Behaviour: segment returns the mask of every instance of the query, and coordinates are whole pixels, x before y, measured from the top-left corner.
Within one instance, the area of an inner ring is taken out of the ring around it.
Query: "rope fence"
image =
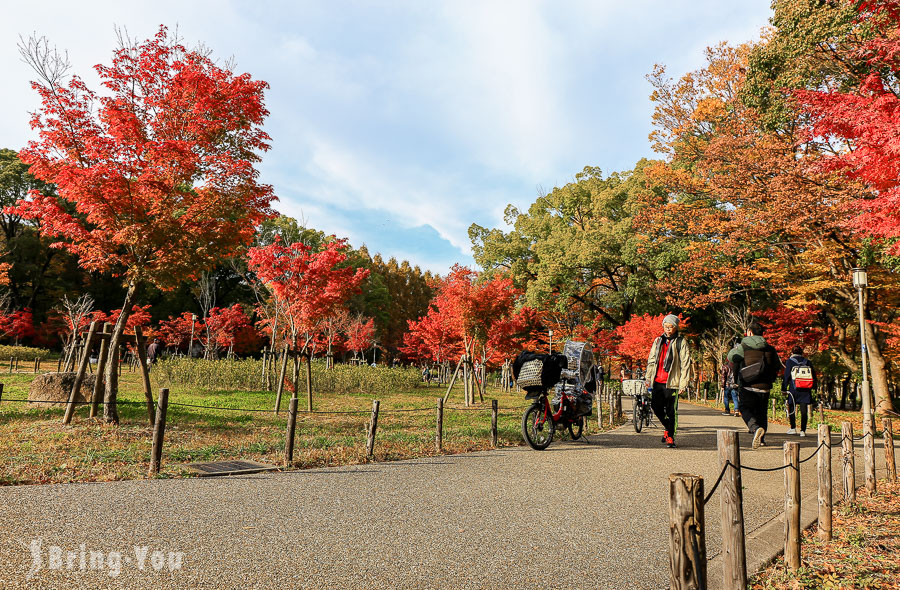
[[[807,457],[800,459],[800,443],[791,441],[784,443],[784,461],[781,466],[766,468],[741,464],[737,432],[733,430],[717,430],[718,446],[721,468],[709,492],[703,495],[703,477],[687,474],[671,474],[669,511],[670,551],[669,559],[672,587],[706,588],[705,507],[721,487],[722,548],[723,586],[726,590],[745,590],[748,582],[743,511],[743,493],[746,488],[742,483],[741,472],[784,472],[785,499],[784,526],[784,562],[789,570],[796,571],[801,567],[800,466],[816,458],[818,486],[818,535],[825,543],[832,540],[832,435],[830,426],[823,423],[818,426],[819,443]],[[842,424],[839,449],[844,502],[851,504],[856,502],[855,440],[864,443],[865,485],[870,493],[875,493],[875,456],[872,442],[877,435],[872,423],[864,425],[865,435],[854,440],[852,424],[846,421]],[[892,425],[890,418],[883,418],[880,434],[884,442],[886,471],[889,481],[897,482]]]

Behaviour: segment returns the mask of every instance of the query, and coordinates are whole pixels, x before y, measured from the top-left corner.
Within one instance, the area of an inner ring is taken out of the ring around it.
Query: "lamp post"
[[[549,335],[549,351],[552,355],[552,342],[553,330],[551,329],[548,331]]]
[[[858,310],[861,347],[862,381],[863,419],[865,423],[873,423],[872,408],[872,404],[870,398],[870,386],[868,378],[867,362],[868,350],[866,343],[865,323],[863,301],[864,303],[864,291],[867,286],[867,272],[865,268],[853,268],[852,272],[853,286],[858,289]]]

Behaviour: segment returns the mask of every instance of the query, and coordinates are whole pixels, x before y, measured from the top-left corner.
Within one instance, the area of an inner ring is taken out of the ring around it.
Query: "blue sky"
[[[275,207],[312,227],[350,239],[351,243],[443,274],[455,262],[473,265],[466,230],[471,223],[498,228],[507,203],[526,208],[540,192],[565,183],[588,164],[607,172],[630,169],[640,158],[653,156],[647,137],[651,129],[650,87],[644,77],[656,62],[665,64],[673,77],[702,66],[704,48],[724,40],[739,42],[757,38],[770,14],[770,0],[502,1],[476,0],[387,2],[319,1],[284,2],[254,1],[59,2],[45,0],[6,7],[0,26],[0,67],[4,73],[0,146],[19,150],[31,136],[27,115],[38,103],[27,82],[34,76],[17,55],[17,36],[38,33],[68,52],[74,71],[93,83],[92,64],[108,62],[116,40],[114,26],[125,26],[132,37],[147,38],[162,24],[177,28],[188,44],[202,42],[220,59],[234,58],[237,70],[269,82],[267,131],[274,141],[261,166],[262,180],[273,185],[281,201]]]

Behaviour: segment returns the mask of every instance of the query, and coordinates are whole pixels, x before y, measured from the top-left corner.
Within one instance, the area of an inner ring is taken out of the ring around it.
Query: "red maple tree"
[[[269,206],[274,197],[271,187],[257,182],[259,153],[268,149],[268,137],[259,126],[267,114],[262,97],[267,84],[218,65],[202,51],[187,49],[162,26],[153,38],[139,43],[124,42],[114,53],[111,64],[94,66],[106,92],[98,94],[77,76],[65,82],[67,63],[42,40],[31,40],[21,47],[23,57],[32,64],[41,80],[31,84],[41,97],[41,106],[30,122],[40,136],[19,153],[34,176],[57,187],[58,198],[33,192],[13,210],[26,219],[40,219],[42,234],[58,239],[53,245],[76,254],[83,269],[121,275],[128,290],[109,346],[117,348],[139,286],[148,282],[166,290],[212,266],[217,260],[251,241],[255,226],[272,214]],[[119,422],[115,401],[118,387],[117,355],[112,355],[106,371],[105,420]]]

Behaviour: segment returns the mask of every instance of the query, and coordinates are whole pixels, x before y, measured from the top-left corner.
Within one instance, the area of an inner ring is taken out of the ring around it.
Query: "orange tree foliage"
[[[40,136],[19,153],[37,179],[56,185],[59,198],[34,191],[14,209],[23,218],[40,220],[42,234],[58,239],[54,245],[74,253],[84,269],[123,276],[128,290],[110,345],[117,347],[138,286],[146,282],[167,289],[208,268],[252,239],[255,226],[271,214],[272,188],[257,181],[258,153],[268,149],[268,137],[260,127],[267,113],[262,98],[267,84],[220,66],[199,50],[187,50],[162,27],[153,38],[139,43],[125,43],[115,51],[110,65],[95,66],[105,92],[92,91],[79,76],[65,81],[66,62],[47,47],[46,41],[32,40],[20,48],[41,79],[32,85],[42,100],[30,123]],[[107,421],[119,422],[115,402],[117,387],[117,359],[114,355],[107,368],[104,413]]]

